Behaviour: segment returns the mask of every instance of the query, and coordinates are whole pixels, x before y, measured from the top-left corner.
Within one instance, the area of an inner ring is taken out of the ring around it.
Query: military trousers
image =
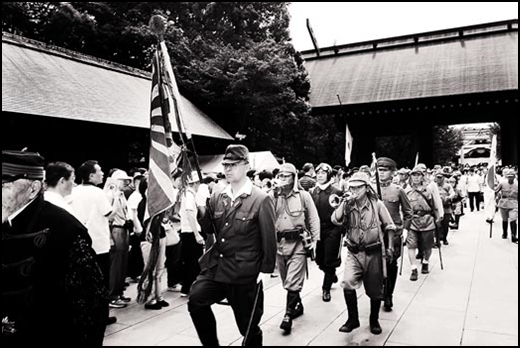
[[[367,296],[372,299],[377,300],[384,300],[383,288],[384,282],[382,264],[382,255],[380,251],[372,254],[368,254],[362,250],[356,254],[354,254],[349,251],[345,263],[344,276],[341,284],[342,288],[348,291],[357,290],[364,284]]]
[[[302,290],[306,274],[307,266],[307,258],[305,254],[296,253],[290,256],[286,256],[277,254],[277,264],[278,268],[282,281],[284,289],[288,291],[295,292],[299,292]]]

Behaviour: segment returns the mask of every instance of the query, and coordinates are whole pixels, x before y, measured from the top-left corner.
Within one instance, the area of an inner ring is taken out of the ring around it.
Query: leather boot
[[[518,244],[517,233],[517,222],[515,221],[513,221],[510,223],[511,227],[512,242]]]
[[[280,327],[286,334],[290,334],[292,330],[292,323],[294,316],[296,314],[296,307],[300,301],[299,292],[288,291],[287,296],[286,313],[281,323]],[[301,311],[303,314],[303,307]]]
[[[293,320],[296,319],[304,314],[304,308],[303,306],[301,297],[299,292],[294,292],[294,297],[296,302],[293,308],[292,314],[292,318]]]
[[[502,237],[503,239],[507,239],[508,233],[508,223],[507,221],[503,221],[502,223],[503,229],[503,233]]]
[[[344,290],[344,294],[345,300],[347,306],[348,314],[348,319],[346,323],[338,330],[341,332],[346,333],[350,333],[355,329],[360,327],[358,308],[357,294],[356,291],[352,291]]]
[[[329,302],[331,301],[331,297],[330,290],[323,290],[322,300],[325,302]]]
[[[393,294],[395,289],[396,281],[397,281],[398,269],[397,262],[395,261],[387,264],[388,276],[388,280],[387,284],[390,288],[385,292],[384,309],[387,313],[388,312],[392,311],[393,305]]]
[[[382,329],[379,323],[379,315],[381,304],[381,300],[377,300],[371,299],[371,305],[370,326],[370,330],[372,334],[377,335],[381,334],[382,333]]]

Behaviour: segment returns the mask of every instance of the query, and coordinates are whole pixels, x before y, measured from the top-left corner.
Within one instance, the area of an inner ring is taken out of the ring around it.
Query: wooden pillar
[[[501,143],[502,161],[503,165],[518,165],[518,127],[519,125],[518,118],[511,115],[508,117],[503,118],[500,123],[501,127]]]

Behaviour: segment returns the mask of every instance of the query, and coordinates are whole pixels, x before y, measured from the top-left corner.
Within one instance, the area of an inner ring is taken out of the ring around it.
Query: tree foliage
[[[311,128],[310,107],[308,103],[310,84],[300,58],[290,42],[288,30],[289,16],[286,2],[99,2],[34,2],[16,3],[2,3],[2,30],[137,68],[149,70],[155,39],[147,26],[152,14],[162,14],[168,18],[170,25],[165,37],[181,92],[233,135],[239,132],[246,135],[245,143],[253,150],[271,150],[276,154],[296,163],[312,160],[305,151],[304,140],[308,142],[297,129]]]
[[[433,128],[433,159],[435,164],[447,165],[455,158],[456,158],[463,145],[464,138],[461,130],[452,127],[444,126],[437,126]]]

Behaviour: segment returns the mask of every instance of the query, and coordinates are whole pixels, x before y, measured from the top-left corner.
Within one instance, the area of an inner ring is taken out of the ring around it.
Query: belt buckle
[[[359,246],[357,247],[360,252],[364,252],[366,249],[364,244],[359,244],[361,245],[357,245]]]

